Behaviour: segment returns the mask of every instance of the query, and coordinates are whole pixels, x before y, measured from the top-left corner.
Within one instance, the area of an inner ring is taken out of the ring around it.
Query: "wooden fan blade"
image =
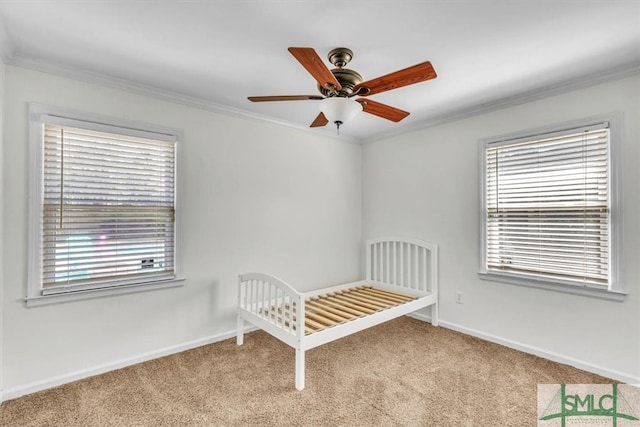
[[[362,95],[367,96],[413,84],[438,77],[431,63],[427,61],[377,78],[358,84],[354,87],[354,93],[361,87],[369,88],[370,92]]]
[[[410,113],[388,105],[384,104],[368,99],[359,98],[357,101],[363,104],[363,110],[368,113],[383,118],[387,119],[394,122],[398,122],[402,120],[410,114]]]
[[[326,87],[329,85],[333,85],[338,92],[342,87],[336,78],[326,66],[313,48],[301,47],[289,47],[288,50],[315,79],[321,87]]]
[[[328,124],[328,120],[322,112],[319,113],[319,114],[314,120],[311,124],[310,127],[320,127],[324,126]]]
[[[255,102],[285,101],[310,100],[321,100],[325,97],[318,95],[288,95],[286,96],[256,96],[248,97],[248,100]]]

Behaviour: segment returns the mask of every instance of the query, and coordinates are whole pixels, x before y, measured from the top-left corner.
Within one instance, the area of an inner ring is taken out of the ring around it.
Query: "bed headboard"
[[[438,248],[436,244],[415,239],[403,238],[380,238],[366,241],[366,280],[375,281],[428,292],[437,292],[438,272]]]

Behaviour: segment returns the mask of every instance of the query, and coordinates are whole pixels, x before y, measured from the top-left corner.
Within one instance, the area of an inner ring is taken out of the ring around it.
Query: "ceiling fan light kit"
[[[323,99],[320,103],[319,108],[329,122],[335,123],[339,132],[339,126],[354,118],[357,114],[363,110],[362,104],[349,98],[336,96]]]
[[[343,68],[353,59],[353,53],[350,49],[342,47],[331,50],[328,55],[328,61],[337,68],[329,70],[312,47],[289,47],[289,51],[316,80],[318,90],[323,96],[313,95],[257,96],[247,98],[253,102],[283,101],[304,100],[320,100],[320,112],[309,127],[321,127],[330,122],[334,123],[339,131],[340,126],[352,119],[361,111],[392,121],[398,122],[408,116],[409,112],[374,101],[362,98],[350,99],[355,96],[367,96],[432,79],[438,77],[430,62],[425,62],[364,82],[361,75],[354,70]]]

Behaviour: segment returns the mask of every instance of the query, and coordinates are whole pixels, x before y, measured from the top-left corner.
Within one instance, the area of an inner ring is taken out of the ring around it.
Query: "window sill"
[[[490,272],[479,272],[478,275],[480,279],[488,281],[499,282],[521,286],[536,288],[579,295],[620,302],[624,301],[626,296],[625,292],[575,285],[565,284],[556,282],[541,280],[530,279],[502,273]]]
[[[184,278],[177,278],[160,282],[125,285],[121,285],[116,287],[95,289],[76,291],[65,293],[46,295],[36,295],[25,298],[26,307],[31,307],[76,301],[104,297],[142,292],[162,289],[173,288],[183,286]]]

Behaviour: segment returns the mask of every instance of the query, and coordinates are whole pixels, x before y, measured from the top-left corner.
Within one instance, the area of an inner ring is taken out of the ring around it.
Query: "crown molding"
[[[363,144],[388,138],[463,119],[485,113],[531,102],[545,98],[604,83],[640,74],[640,61],[638,61],[607,70],[603,72],[590,74],[577,79],[558,83],[529,91],[523,93],[489,102],[471,106],[463,109],[457,109],[428,119],[407,127],[383,132],[363,140]]]
[[[127,80],[92,71],[72,68],[65,65],[23,55],[14,51],[8,39],[3,37],[3,28],[0,21],[0,55],[7,64],[89,83],[96,84],[195,108],[250,120],[270,123],[341,141],[360,145],[360,144],[377,141],[447,123],[561,94],[602,83],[640,74],[640,62],[629,63],[598,73],[589,74],[579,78],[546,86],[508,97],[447,112],[427,119],[406,127],[389,130],[361,139],[345,136],[338,136],[329,129],[310,128],[291,122],[209,101],[202,98],[190,96]]]
[[[65,65],[43,60],[35,57],[26,56],[17,52],[11,56],[11,61],[4,61],[10,65],[84,82],[108,87],[128,92],[199,109],[254,121],[265,122],[299,130],[328,138],[360,145],[362,141],[354,137],[340,136],[328,129],[313,129],[294,123],[216,103],[202,98],[190,96],[127,80],[92,71],[73,68]]]

